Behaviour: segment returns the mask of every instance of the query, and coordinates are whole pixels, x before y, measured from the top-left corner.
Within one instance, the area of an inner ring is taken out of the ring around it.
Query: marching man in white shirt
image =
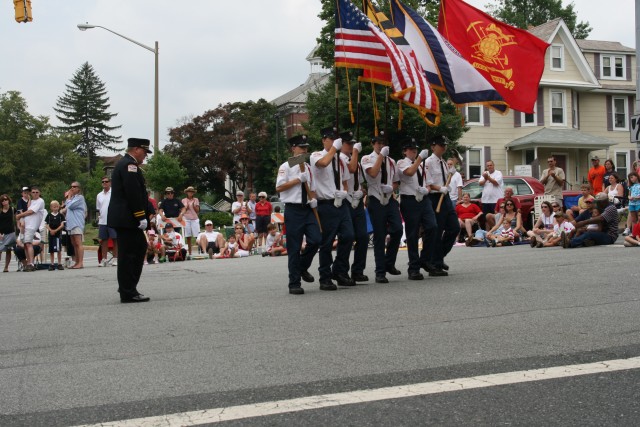
[[[323,150],[312,153],[310,159],[311,171],[316,182],[316,196],[318,200],[318,214],[320,218],[322,230],[322,239],[319,250],[319,260],[320,290],[337,290],[336,284],[330,279],[335,278],[339,286],[354,286],[355,282],[348,276],[349,266],[349,256],[354,238],[354,232],[348,205],[347,181],[350,175],[347,166],[340,158],[339,154],[342,147],[342,139],[338,137],[337,129],[333,127],[328,127],[321,130]],[[335,260],[332,255],[333,242],[338,235],[338,241]]]
[[[362,158],[362,166],[368,186],[368,208],[374,236],[374,251],[376,283],[389,283],[386,274],[399,275],[402,274],[395,266],[398,251],[403,228],[400,216],[399,205],[393,194],[398,185],[399,179],[395,161],[389,157],[389,148],[386,144],[386,139],[383,130],[379,135],[372,138],[373,152]],[[389,241],[385,241],[388,233]]]

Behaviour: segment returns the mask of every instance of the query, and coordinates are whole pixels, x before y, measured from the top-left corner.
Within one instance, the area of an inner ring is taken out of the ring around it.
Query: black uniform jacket
[[[147,218],[145,212],[147,207],[148,199],[146,191],[145,182],[142,172],[136,160],[128,154],[126,154],[116,165],[112,173],[111,182],[111,197],[109,206],[107,223],[109,227],[116,228],[137,228],[140,220]]]

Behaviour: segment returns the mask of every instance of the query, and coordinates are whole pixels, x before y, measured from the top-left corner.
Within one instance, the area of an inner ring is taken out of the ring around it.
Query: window
[[[627,160],[628,158],[628,152],[615,152],[615,160],[616,170],[621,180],[627,180],[628,168]]]
[[[565,95],[563,91],[550,91],[551,99],[551,121],[552,125],[566,125],[565,116]]]
[[[537,126],[537,101],[533,108],[534,113],[520,113],[521,115],[521,126]]]
[[[483,106],[466,105],[465,107],[466,125],[484,125],[483,114]]]
[[[550,66],[551,70],[564,71],[564,46],[560,45],[552,45],[550,51]]]
[[[601,59],[601,74],[602,78],[609,79],[626,79],[625,70],[625,65],[624,56],[605,56],[603,55]]]
[[[479,177],[483,170],[483,163],[481,157],[481,149],[470,149],[466,152],[468,157],[467,160],[468,172],[467,176],[469,179]]]
[[[627,109],[628,107],[627,97],[612,97],[613,106],[612,110],[613,116],[613,126],[614,130],[628,130],[628,121],[627,117],[628,113]]]

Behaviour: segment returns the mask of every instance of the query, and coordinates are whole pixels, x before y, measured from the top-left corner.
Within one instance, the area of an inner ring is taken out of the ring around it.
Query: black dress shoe
[[[293,288],[289,288],[289,293],[295,295],[300,295],[304,294],[304,289],[300,287],[297,287]]]
[[[338,274],[336,275],[337,285],[340,286],[346,287],[351,286],[355,286],[356,284],[348,275],[344,274]]]
[[[329,291],[337,290],[337,287],[335,283],[334,283],[330,280],[322,281],[321,279],[320,284],[320,290]]]
[[[411,272],[410,274],[409,272],[408,279],[411,280],[424,280],[424,275],[419,272]]]
[[[429,271],[429,276],[434,277],[441,277],[448,276],[448,273],[445,271],[441,269],[434,269],[436,270]]]
[[[393,266],[389,268],[387,268],[387,272],[392,275],[400,275],[403,273]]]
[[[388,279],[383,275],[377,275],[375,279],[375,282],[378,283],[389,283]]]
[[[352,273],[351,278],[356,282],[368,282],[369,280],[368,276],[365,275],[361,273]]]
[[[301,274],[301,279],[306,282],[310,283],[314,282],[315,279],[314,278],[308,271],[309,270],[303,270]]]
[[[145,295],[139,295],[129,298],[121,299],[121,303],[136,303],[147,302],[151,299],[148,297],[143,296]]]
[[[441,265],[441,269],[447,271],[449,270],[449,266],[445,263],[443,262]]]
[[[422,269],[423,269],[428,272],[434,271],[438,269],[432,264],[427,262],[426,262],[420,264]]]

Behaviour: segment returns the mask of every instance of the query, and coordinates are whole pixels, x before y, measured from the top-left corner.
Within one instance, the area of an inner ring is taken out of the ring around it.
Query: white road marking
[[[510,372],[406,385],[313,396],[284,400],[187,412],[88,425],[78,427],[146,427],[159,426],[166,427],[191,426],[233,420],[346,405],[427,395],[454,391],[458,391],[521,383],[620,371],[640,368],[640,357],[613,360],[584,364],[562,366],[531,370]]]

